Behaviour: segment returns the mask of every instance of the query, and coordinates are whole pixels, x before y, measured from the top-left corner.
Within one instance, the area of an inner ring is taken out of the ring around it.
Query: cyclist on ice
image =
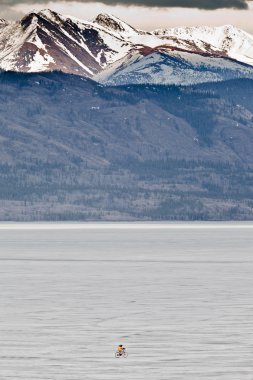
[[[118,348],[117,349],[119,354],[122,355],[125,350],[125,346],[124,348],[123,345],[118,345]]]

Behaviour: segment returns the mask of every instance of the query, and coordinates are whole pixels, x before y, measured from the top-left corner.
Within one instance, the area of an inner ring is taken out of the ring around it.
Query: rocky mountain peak
[[[62,20],[62,15],[49,9],[44,9],[39,12],[38,11],[38,16],[53,22],[58,22]]]
[[[22,25],[24,29],[26,29],[30,26],[37,26],[43,19],[51,22],[56,23],[61,21],[61,15],[56,12],[54,12],[49,9],[45,9],[38,12],[39,13],[33,12],[32,12],[24,16],[21,21],[21,25]]]
[[[32,12],[26,15],[22,18],[20,24],[21,22],[22,27],[25,29],[31,25],[34,24],[36,24],[38,20],[38,14],[34,12]]]
[[[100,13],[93,21],[93,22],[102,26],[105,28],[110,29],[117,32],[124,32],[131,33],[136,32],[136,30],[126,23],[122,21],[118,18],[110,14],[104,13]]]
[[[40,11],[39,10],[38,14],[45,17],[49,18],[59,16],[59,14],[58,13],[53,11],[49,9],[44,9]]]

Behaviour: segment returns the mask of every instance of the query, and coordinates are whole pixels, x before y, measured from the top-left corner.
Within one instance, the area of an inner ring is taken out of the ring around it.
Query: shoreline
[[[0,222],[0,231],[7,230],[95,230],[99,229],[104,230],[109,230],[113,229],[122,230],[139,230],[146,229],[150,230],[155,229],[159,230],[184,229],[235,229],[239,228],[248,229],[253,229],[253,221],[205,221],[201,222],[197,221],[189,222],[182,221],[174,222],[158,222],[153,222]]]

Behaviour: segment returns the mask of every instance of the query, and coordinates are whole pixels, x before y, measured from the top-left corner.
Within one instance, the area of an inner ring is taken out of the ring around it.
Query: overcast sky
[[[91,19],[101,12],[109,12],[133,25],[133,26],[149,30],[161,27],[179,26],[186,25],[190,26],[199,25],[217,25],[232,24],[253,33],[253,0],[248,1],[244,0],[135,0],[100,0],[100,2],[88,0],[81,0],[77,1],[67,0],[64,1],[60,0],[53,1],[41,0],[0,0],[0,17],[14,20],[33,10],[39,10],[49,8],[63,14],[72,15],[85,20]]]

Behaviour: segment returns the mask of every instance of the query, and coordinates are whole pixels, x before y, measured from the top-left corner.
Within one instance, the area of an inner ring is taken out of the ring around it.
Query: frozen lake
[[[164,225],[57,225],[0,225],[0,378],[4,380],[96,380],[145,380],[253,380],[253,224]],[[129,355],[128,359],[114,359],[114,353],[118,342],[126,345]]]

